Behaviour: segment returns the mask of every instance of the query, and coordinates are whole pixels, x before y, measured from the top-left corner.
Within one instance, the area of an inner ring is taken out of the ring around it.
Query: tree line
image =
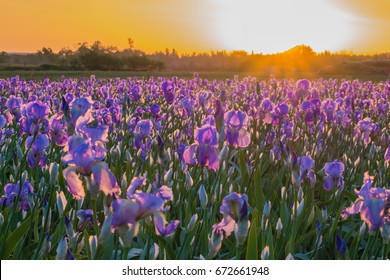
[[[174,71],[266,71],[273,72],[294,71],[299,72],[306,71],[328,73],[338,72],[370,71],[374,74],[390,74],[390,53],[375,54],[371,55],[357,54],[343,51],[334,53],[327,51],[316,53],[310,46],[302,45],[296,46],[284,52],[272,54],[250,53],[241,50],[231,51],[213,51],[205,53],[179,54],[174,48],[148,54],[141,50],[135,48],[133,39],[128,39],[128,48],[121,50],[114,46],[104,45],[98,40],[92,44],[80,43],[75,50],[64,48],[56,53],[50,48],[45,47],[35,53],[28,54],[0,53],[0,65],[13,65],[13,67],[38,67],[43,70],[109,70],[132,71],[165,70]]]

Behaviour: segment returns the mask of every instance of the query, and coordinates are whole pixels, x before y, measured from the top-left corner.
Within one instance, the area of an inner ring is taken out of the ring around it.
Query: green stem
[[[375,238],[375,235],[374,234],[370,232],[368,240],[363,253],[362,255],[362,259],[364,260],[369,259],[370,256],[368,256],[368,252],[370,249],[370,252],[373,245],[373,242]]]
[[[236,248],[236,260],[240,260],[241,258],[242,253],[243,249],[242,245],[238,245],[237,243]]]
[[[37,259],[39,255],[40,250],[44,240],[46,231],[47,231],[48,221],[49,214],[50,210],[50,204],[52,199],[53,191],[53,186],[50,186],[49,194],[49,198],[47,208],[47,210],[45,214],[45,220],[44,225],[43,232],[40,236],[38,244],[34,257],[34,259]]]
[[[89,244],[89,235],[87,231],[88,230],[84,230],[84,233],[85,243],[87,255],[89,260],[93,259],[92,258],[91,250]]]
[[[99,229],[97,215],[97,200],[96,198],[92,198],[91,201],[93,210],[94,226],[95,235],[98,236],[99,236]]]
[[[387,241],[383,246],[382,251],[382,260],[386,260],[388,257],[388,253],[389,245]]]

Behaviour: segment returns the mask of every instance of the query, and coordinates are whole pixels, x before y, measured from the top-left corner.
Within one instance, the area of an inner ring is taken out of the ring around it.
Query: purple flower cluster
[[[9,208],[13,207],[16,202],[17,204],[17,209],[21,209],[22,211],[26,211],[30,209],[30,205],[29,200],[30,196],[35,193],[34,192],[33,187],[30,182],[26,181],[23,185],[21,189],[20,188],[20,183],[18,182],[15,184],[8,184],[4,186],[4,192],[5,194],[1,197],[0,198],[0,206],[5,206]],[[15,200],[18,199],[17,201]]]

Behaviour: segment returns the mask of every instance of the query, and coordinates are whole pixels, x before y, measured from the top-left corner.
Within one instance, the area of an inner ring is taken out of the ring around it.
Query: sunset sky
[[[55,1],[51,0],[0,0],[1,13],[0,22],[0,51],[15,52],[35,52],[43,47],[51,47],[55,52],[64,46],[75,50],[78,43],[85,42],[92,43],[98,39],[105,45],[115,45],[122,49],[127,47],[127,38],[131,37],[135,43],[135,48],[141,49],[149,53],[174,48],[181,53],[203,52],[213,50],[242,50],[266,53],[273,53],[283,51],[300,44],[310,45],[317,52],[325,50],[335,51],[344,50],[356,52],[390,52],[390,0],[384,0],[244,0],[198,0],[194,1],[174,0],[78,0]]]

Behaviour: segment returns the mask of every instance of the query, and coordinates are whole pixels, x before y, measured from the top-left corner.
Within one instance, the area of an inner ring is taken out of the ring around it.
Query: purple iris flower
[[[187,98],[183,98],[181,102],[181,106],[182,106],[184,110],[183,109],[182,117],[185,118],[191,116],[192,116],[193,112],[195,108],[195,100],[189,97],[185,97]]]
[[[224,231],[226,237],[230,236],[233,231],[235,231],[236,238],[239,243],[243,242],[246,238],[248,229],[250,224],[248,220],[248,206],[249,208],[247,195],[243,194],[238,194],[234,192],[228,195],[224,198],[220,207],[220,212],[223,216],[221,222],[213,225],[213,231],[221,235]]]
[[[341,190],[344,186],[344,181],[342,175],[344,171],[344,165],[341,161],[336,160],[335,161],[327,163],[326,162],[324,167],[326,176],[324,178],[324,183],[323,187],[327,190],[331,190],[334,187],[339,187]]]
[[[135,134],[138,134],[143,137],[153,135],[153,124],[149,119],[147,120],[142,120],[138,121],[134,131]]]
[[[73,126],[75,126],[77,120],[80,116],[84,116],[91,108],[93,103],[91,99],[88,97],[89,98],[83,97],[75,99],[70,103],[71,110],[70,111],[71,118],[70,121]]]
[[[134,193],[136,189],[142,186],[146,185],[146,179],[143,177],[134,177],[130,183],[130,184],[127,190],[127,193],[130,195]]]
[[[35,140],[33,136],[30,136],[26,139],[25,146],[27,150],[29,146],[31,148],[30,149],[27,155],[27,160],[30,167],[30,168],[34,168],[39,166],[43,167],[46,166],[46,154],[45,150],[48,146],[49,145],[49,141],[46,135],[44,134],[38,134],[35,138]]]
[[[102,108],[102,109],[98,111],[98,113],[96,117],[96,120],[100,123],[105,124],[111,126],[113,122],[113,118],[111,113],[109,109],[107,108]],[[88,115],[87,113],[86,115]]]
[[[6,125],[7,121],[4,115],[0,115],[0,129],[1,129]]]
[[[186,148],[186,145],[182,143],[180,143],[177,148],[177,153],[180,160],[184,160],[183,155]]]
[[[133,86],[130,90],[132,99],[135,101],[141,100],[140,99],[142,96],[142,88],[140,86],[137,85]]]
[[[112,98],[107,98],[105,101],[105,105],[108,109],[109,108],[114,104],[114,99]]]
[[[66,145],[68,139],[67,126],[66,121],[64,117],[64,114],[60,112],[53,115],[50,119],[49,124],[50,128],[50,132],[49,132],[51,140],[58,146],[62,147]]]
[[[272,111],[273,111],[275,106],[272,101],[267,98],[263,100],[262,101],[260,105],[260,117],[262,121],[266,124],[271,124],[272,122]]]
[[[211,93],[209,92],[201,92],[198,94],[198,98],[199,104],[203,109],[204,110],[208,107],[209,101],[210,96],[211,98]]]
[[[349,207],[343,210],[341,216],[345,218],[350,215],[360,213],[361,220],[362,220],[367,224],[370,231],[375,231],[383,225],[385,220],[385,210],[390,195],[390,191],[385,189],[380,188],[372,187],[372,179],[366,176],[366,179],[363,186],[361,187],[360,191],[354,190],[358,197],[355,202]]]
[[[4,205],[9,208],[13,207],[14,204],[17,197],[19,193],[20,184],[18,180],[17,184],[6,184],[4,187],[4,193],[5,193],[0,199],[0,206]],[[30,182],[26,181],[23,185],[21,191],[20,189],[20,194],[17,207],[23,211],[27,211],[30,207],[29,202],[29,196],[34,193],[33,187]]]
[[[244,148],[248,146],[250,142],[250,135],[247,129],[249,125],[249,118],[247,114],[243,112],[239,111],[232,110],[225,113],[224,117],[225,121],[225,135],[226,139],[229,143],[231,145],[235,147],[240,147]]]
[[[156,105],[158,104],[154,104],[150,106],[150,111],[155,118],[158,114],[159,114],[161,110],[160,106]]]
[[[69,105],[75,98],[74,94],[69,92],[70,93],[65,94],[64,97],[65,100]]]
[[[152,215],[154,220],[156,234],[167,237],[172,236],[179,224],[178,219],[167,224],[164,213],[169,210],[169,207],[164,204],[173,200],[173,194],[171,189],[167,186],[163,186],[155,191],[154,193],[145,193],[139,190],[136,190],[136,185],[143,186],[142,178],[136,178],[136,180],[133,179],[127,191],[127,199],[114,199],[113,204],[113,209],[112,230],[131,224],[133,225],[143,218]]]
[[[143,153],[148,153],[150,150],[151,139],[154,135],[153,130],[153,123],[149,119],[147,120],[142,120],[138,121],[135,127],[133,132],[134,134],[134,147],[137,149],[142,149]]]
[[[205,124],[200,128],[196,128],[194,137],[195,139],[195,143],[189,146],[187,146],[183,154],[183,157],[186,163],[193,165],[197,163],[201,166],[206,166],[210,169],[214,170],[218,169],[219,165],[218,152],[217,148],[218,144],[218,137],[217,132],[215,127],[209,124]],[[197,161],[196,158],[196,154],[197,156]]]
[[[373,121],[369,118],[366,118],[358,122],[358,129],[357,133],[363,141],[364,144],[367,145],[371,142],[371,140],[370,136],[374,133],[376,128],[376,124],[372,122]]]
[[[6,106],[10,112],[14,115],[16,120],[18,120],[21,116],[21,110],[23,103],[23,99],[19,97],[11,96],[10,97],[7,102]]]
[[[289,111],[289,106],[284,102],[280,102],[274,109],[274,113],[272,117],[272,123],[274,126],[278,126],[281,122],[283,118],[287,115]]]
[[[75,128],[76,128],[76,132],[80,135],[84,136],[84,138],[90,139],[92,143],[100,142],[104,143],[108,141],[108,126],[106,125],[98,125],[94,127],[87,125],[92,122],[91,117],[90,115],[86,115],[78,118]]]
[[[90,140],[74,135],[69,138],[66,148],[69,152],[62,158],[62,162],[69,164],[70,166],[63,170],[63,174],[68,186],[69,191],[70,191],[75,199],[79,199],[85,196],[84,188],[81,180],[76,172],[78,172],[82,175],[92,179],[92,185],[88,184],[88,189],[92,195],[97,196],[99,190],[101,190],[107,195],[116,195],[120,193],[120,190],[116,179],[105,162],[102,161],[106,154],[106,150],[99,145],[92,145]]]
[[[90,141],[79,136],[74,135],[69,138],[66,148],[68,152],[62,159],[62,162],[76,166],[78,171],[83,175],[87,176],[91,174],[92,170],[92,166],[94,163],[102,161],[106,155],[106,149],[98,145],[92,145]]]
[[[78,227],[78,231],[83,231],[88,225],[92,225],[94,224],[93,217],[93,211],[92,209],[89,209],[85,210],[78,210],[76,214],[78,218],[80,221]]]
[[[344,128],[346,128],[350,126],[351,122],[350,114],[345,110],[338,110],[335,117],[336,121],[337,124],[341,124]]]
[[[337,103],[332,100],[332,99],[329,98],[324,101],[323,101],[321,106],[324,113],[325,113],[326,117],[326,119],[328,122],[332,122],[334,120],[335,116],[335,111],[337,107]]]
[[[310,89],[311,84],[309,80],[305,79],[302,79],[297,81],[296,85],[298,89],[298,90],[307,91]]]
[[[114,104],[109,109],[109,110],[111,114],[113,123],[118,124],[120,124],[122,117],[122,111],[120,107],[118,105]]]
[[[289,111],[289,107],[288,106],[285,102],[282,102],[280,103],[276,106],[274,110],[276,115],[281,117],[287,115]]]
[[[134,224],[135,222],[135,218],[138,210],[138,206],[133,201],[126,199],[118,198],[114,198],[112,204],[113,216],[112,214],[111,228],[113,232],[117,229],[123,226],[128,226],[128,224]]]
[[[37,121],[44,119],[49,113],[49,107],[44,104],[40,101],[36,101],[34,102],[29,102],[23,109],[23,115],[27,118],[31,118],[34,122]]]
[[[165,80],[161,85],[161,90],[163,91],[165,98],[168,103],[172,103],[174,100],[176,96],[175,95],[175,84],[172,82],[168,80]]]
[[[43,133],[47,133],[49,129],[49,123],[47,118],[46,118],[49,113],[49,107],[44,104],[40,101],[33,101],[25,105],[22,109],[22,114],[21,125],[22,131],[31,135],[37,134],[39,132]]]
[[[306,155],[308,156],[299,157],[297,160],[297,162],[299,166],[299,171],[300,181],[301,183],[304,179],[309,178],[311,184],[314,184],[316,180],[315,174],[314,174],[313,170],[315,161],[312,159],[310,155]]]
[[[315,105],[310,101],[303,101],[300,106],[302,111],[304,112],[304,118],[305,122],[309,123],[313,123],[314,122],[315,112]]]

